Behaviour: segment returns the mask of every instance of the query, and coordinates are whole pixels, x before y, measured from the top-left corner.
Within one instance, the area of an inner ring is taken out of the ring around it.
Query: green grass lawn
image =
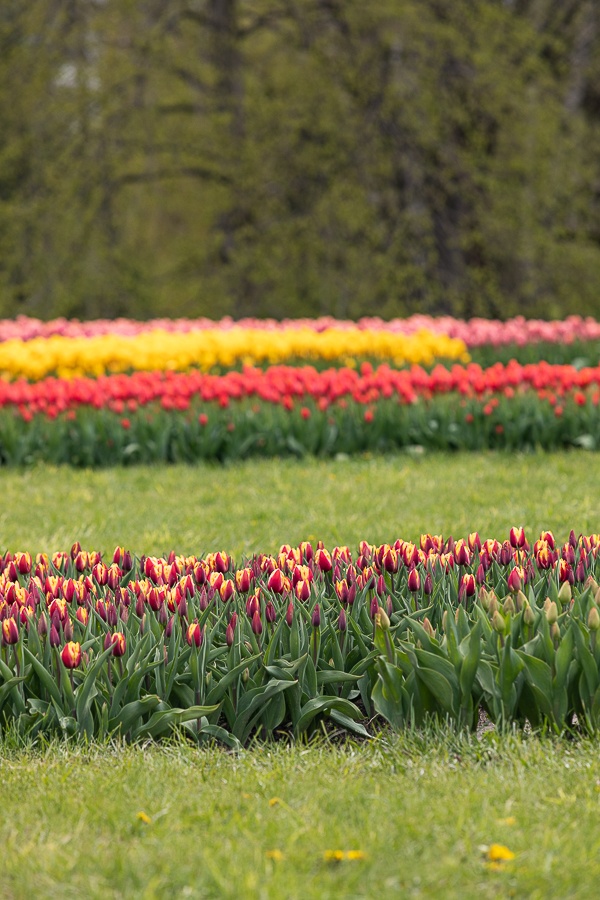
[[[220,750],[201,751],[175,743],[163,747],[15,749],[9,742],[0,750],[2,875],[0,894],[4,897],[233,897],[263,898],[443,897],[595,897],[600,876],[600,756],[598,743],[488,735],[467,739],[431,734],[380,737],[367,744],[261,747],[234,756]],[[275,551],[281,543],[320,538],[328,545],[417,537],[423,531],[503,537],[512,524],[523,524],[531,537],[548,527],[563,541],[571,528],[588,533],[600,530],[595,487],[600,479],[600,456],[562,453],[547,456],[459,455],[355,459],[335,462],[252,462],[224,468],[142,468],[87,472],[41,467],[21,472],[0,471],[3,506],[0,529],[2,547],[35,551],[66,549],[77,539],[87,548],[110,551],[119,543],[139,553],[198,552],[223,548],[238,557],[256,550]],[[490,869],[483,850],[495,843],[507,846],[516,858]],[[365,858],[326,862],[326,850],[359,851]]]
[[[5,756],[2,763],[2,896],[6,898],[60,897],[346,898],[405,897],[482,898],[511,897],[595,898],[600,874],[600,836],[596,827],[600,810],[598,746],[589,742],[576,747],[562,741],[486,736],[481,742],[410,735],[360,746],[252,749],[236,759],[221,752],[179,747],[76,752],[53,747],[43,754]],[[496,843],[509,847],[515,859],[489,867],[485,849]],[[359,851],[365,858],[328,863],[323,857],[327,850]]]
[[[522,524],[531,537],[544,528],[552,529],[559,538],[566,539],[571,528],[588,533],[600,530],[596,485],[600,483],[600,455],[579,452],[512,456],[503,454],[432,454],[414,459],[407,455],[352,459],[341,461],[249,461],[233,466],[149,467],[87,471],[41,466],[24,471],[0,470],[0,494],[3,500],[0,516],[0,547],[36,551],[67,550],[76,539],[86,548],[111,552],[118,543],[140,554],[158,554],[171,549],[188,554],[225,548],[236,557],[256,551],[275,552],[283,542],[322,539],[328,547],[345,543],[354,548],[361,538],[378,544],[395,538],[416,539],[423,532],[464,535],[473,530],[493,537],[506,536],[511,525]]]

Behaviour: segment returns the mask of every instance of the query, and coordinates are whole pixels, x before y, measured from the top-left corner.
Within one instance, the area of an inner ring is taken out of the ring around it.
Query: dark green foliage
[[[115,3],[3,0],[0,17],[0,313],[52,316],[245,315],[401,315],[415,310],[463,315],[561,315],[571,311],[600,313],[600,273],[597,114],[600,103],[599,11],[590,0],[501,3],[497,0],[382,0],[376,4],[350,0],[217,0],[164,3],[125,0]]]

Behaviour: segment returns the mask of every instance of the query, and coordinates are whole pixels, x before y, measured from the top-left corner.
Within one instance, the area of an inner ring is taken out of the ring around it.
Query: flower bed
[[[32,559],[28,552],[6,553],[0,560],[0,615],[2,642],[0,665],[0,726],[31,736],[56,733],[91,737],[118,734],[130,740],[159,738],[177,727],[197,741],[216,739],[237,748],[256,733],[269,737],[279,733],[310,734],[324,716],[337,727],[368,737],[368,722],[376,712],[395,727],[421,724],[433,716],[474,729],[481,709],[497,724],[548,724],[558,732],[572,726],[575,715],[580,727],[594,734],[600,725],[599,562],[600,535],[571,535],[562,547],[548,531],[530,546],[523,529],[514,527],[505,541],[481,540],[477,532],[458,540],[427,534],[416,544],[402,540],[376,547],[362,541],[356,553],[343,546],[328,551],[320,544],[284,545],[276,556],[257,555],[236,565],[222,550],[199,557],[136,558],[119,546],[108,560],[75,544],[70,551]]]
[[[417,446],[435,449],[550,449],[568,446],[600,447],[600,367],[582,369],[544,364],[522,366],[514,363],[485,370],[477,365],[393,370],[389,366],[333,369],[319,372],[312,367],[249,368],[219,376],[200,373],[141,373],[86,379],[47,379],[40,382],[0,382],[0,460],[6,464],[25,464],[37,460],[78,465],[105,465],[139,461],[188,461],[307,453],[325,455],[371,451],[382,452]]]

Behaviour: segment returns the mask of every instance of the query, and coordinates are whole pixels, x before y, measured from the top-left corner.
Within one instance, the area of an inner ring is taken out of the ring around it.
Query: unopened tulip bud
[[[424,581],[423,590],[424,594],[428,596],[432,594],[433,588],[433,582],[432,577],[430,573],[428,573]]]
[[[82,653],[80,643],[71,641],[65,644],[61,653],[61,658],[64,665],[67,669],[73,669],[80,665],[82,658]]]
[[[535,619],[535,615],[533,610],[529,604],[524,608],[523,615],[523,620],[526,625],[530,627],[534,625]]]
[[[546,611],[546,617],[549,624],[552,625],[557,622],[558,614],[557,604],[553,600],[549,605]]]
[[[320,627],[321,621],[321,617],[320,608],[319,604],[316,604],[313,610],[311,622],[314,629]]]
[[[390,620],[386,612],[383,608],[379,607],[376,616],[376,623],[384,630],[388,630],[390,627]]]
[[[48,621],[46,616],[43,612],[39,618],[37,627],[38,633],[41,637],[47,636],[48,631]]]
[[[587,621],[588,627],[591,631],[598,631],[600,628],[600,614],[596,606],[592,606],[589,612]]]
[[[503,634],[505,630],[505,622],[503,617],[497,609],[492,618],[492,625],[495,631],[500,634]]]
[[[507,596],[502,605],[503,611],[505,615],[513,615],[515,612],[515,605],[511,596]]]
[[[165,636],[168,640],[171,637],[172,633],[174,620],[175,616],[173,614],[168,620],[166,624],[165,631]]]
[[[370,616],[372,620],[377,613],[379,606],[378,600],[377,596],[372,598],[370,605]]]
[[[287,626],[291,627],[293,623],[294,610],[293,601],[289,601],[287,609],[285,618]]]
[[[68,617],[63,628],[64,639],[68,642],[72,641],[73,635],[73,628],[71,622]]]
[[[479,601],[483,609],[487,612],[489,609],[490,600],[490,596],[488,592],[485,587],[481,586],[479,593]]]
[[[426,632],[431,638],[435,638],[435,630],[427,616],[423,621],[423,627]]]
[[[550,635],[556,647],[557,647],[560,641],[560,629],[556,621],[550,625]]]
[[[258,609],[253,613],[251,625],[253,633],[257,636],[261,636],[263,629],[262,621]]]
[[[509,574],[507,581],[508,590],[512,593],[516,593],[520,590],[522,590],[523,584],[519,571],[514,567]]]
[[[248,667],[246,667],[243,672],[242,675],[242,680],[244,684],[247,683],[250,677],[250,672]]]
[[[584,588],[590,588],[593,595],[597,593],[599,589],[599,585],[591,575],[588,575],[584,583]]]
[[[276,611],[273,603],[270,599],[265,606],[265,618],[269,624],[273,624],[276,620]]]
[[[572,597],[572,593],[571,586],[569,581],[564,581],[561,586],[558,595],[559,602],[563,605],[567,604],[571,601]]]
[[[528,603],[527,599],[525,595],[522,591],[518,591],[515,597],[515,605],[518,612]]]
[[[49,640],[51,647],[58,647],[60,644],[60,637],[59,632],[55,624],[52,624],[50,630]]]
[[[340,632],[344,633],[347,629],[347,618],[346,613],[344,609],[342,609],[339,616],[338,621],[338,628]]]

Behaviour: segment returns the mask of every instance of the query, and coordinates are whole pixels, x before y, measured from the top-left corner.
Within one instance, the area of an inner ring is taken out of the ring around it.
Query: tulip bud
[[[560,641],[560,629],[556,621],[550,625],[550,635],[556,647],[557,647]]]
[[[175,616],[173,614],[168,620],[166,624],[165,631],[165,636],[168,640],[171,637],[173,628],[174,620]]]
[[[226,642],[228,647],[231,648],[234,642],[235,631],[230,622],[227,626],[226,631]]]
[[[515,600],[516,609],[519,611],[528,603],[527,599],[524,593],[521,590],[516,593]]]
[[[490,596],[488,592],[485,587],[481,586],[479,593],[479,601],[482,607],[486,612],[489,611],[490,600]]]
[[[69,642],[72,641],[73,635],[73,627],[71,622],[68,617],[64,624],[63,631],[65,641]]]
[[[321,621],[320,607],[319,604],[315,604],[313,611],[311,620],[313,628],[317,628],[320,627]]]
[[[533,610],[528,603],[524,609],[523,616],[523,620],[526,625],[530,627],[534,625],[535,619],[535,615]]]
[[[503,611],[505,615],[513,615],[515,612],[515,605],[511,596],[507,596],[502,605]]]
[[[347,618],[345,610],[342,607],[338,620],[338,628],[340,632],[344,633],[347,629]]]
[[[245,668],[242,674],[242,681],[244,684],[247,683],[250,677],[250,672],[248,667],[246,668]]]
[[[600,628],[600,615],[596,606],[592,606],[589,612],[587,620],[587,624],[589,629],[594,632],[598,631]]]
[[[435,630],[427,616],[423,621],[423,628],[431,638],[435,638]]]
[[[48,631],[48,621],[46,616],[43,612],[39,618],[37,627],[38,633],[41,637],[47,636]]]
[[[60,643],[60,636],[57,628],[55,624],[52,624],[50,630],[49,640],[51,647],[58,647]]]
[[[492,618],[492,625],[494,630],[499,634],[503,634],[505,630],[505,622],[503,617],[500,612],[496,610]]]
[[[564,581],[561,586],[558,593],[558,599],[562,605],[566,605],[571,601],[572,597],[572,593],[571,586],[569,581]]]
[[[73,669],[79,666],[81,662],[82,656],[81,645],[77,642],[72,642],[72,641],[65,644],[61,653],[61,658],[64,665],[67,669]]]
[[[294,610],[293,601],[289,601],[287,609],[285,618],[287,626],[291,627],[293,623]]]
[[[433,582],[432,577],[430,573],[428,573],[424,581],[423,590],[424,594],[428,596],[432,594],[433,590]]]
[[[252,617],[251,627],[253,632],[256,636],[261,636],[263,629],[262,621],[258,610],[255,611]]]
[[[516,593],[520,590],[522,590],[523,584],[520,574],[519,570],[517,568],[513,568],[509,574],[507,581],[508,588],[511,593]]]
[[[370,614],[372,620],[375,616],[379,608],[378,600],[376,596],[372,598],[370,605]]]
[[[376,624],[384,630],[388,630],[390,627],[390,620],[386,612],[383,608],[379,607],[375,618]]]
[[[557,623],[558,613],[557,605],[553,600],[548,606],[545,612],[548,623],[551,625]]]
[[[269,624],[273,624],[276,619],[276,611],[273,603],[270,599],[265,606],[265,618]]]

